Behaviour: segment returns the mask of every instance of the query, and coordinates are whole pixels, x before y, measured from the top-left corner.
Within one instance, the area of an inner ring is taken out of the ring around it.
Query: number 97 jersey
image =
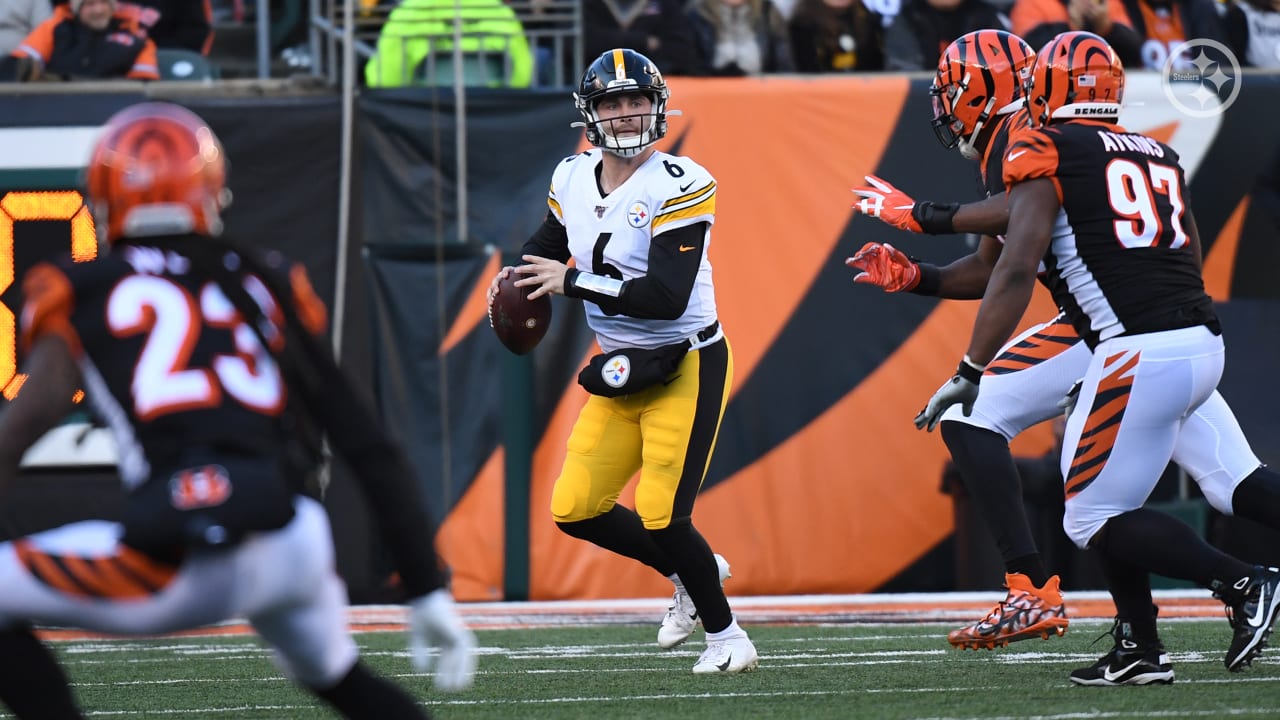
[[[1091,348],[1112,337],[1165,331],[1216,322],[1211,300],[1205,292],[1198,261],[1188,235],[1189,217],[1185,177],[1176,153],[1167,145],[1110,123],[1071,121],[1037,129],[1027,128],[1014,132],[1004,156],[1003,178],[1011,194],[1016,184],[1043,178],[1051,180],[1061,205],[1044,260],[1046,282],[1058,304]]]

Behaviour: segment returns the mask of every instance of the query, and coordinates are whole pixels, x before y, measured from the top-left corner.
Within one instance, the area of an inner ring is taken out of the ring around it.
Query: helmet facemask
[[[584,119],[584,123],[574,123],[585,128],[587,141],[619,157],[628,158],[636,156],[665,136],[667,129],[666,92],[619,89],[589,98],[584,98],[574,93],[575,104]],[[612,98],[624,99],[632,93],[641,94],[650,99],[650,109],[648,113],[620,115],[606,119],[601,118],[597,110],[599,103]],[[622,121],[633,117],[640,125],[640,133],[618,137],[617,133]]]
[[[957,148],[966,159],[977,160],[983,152],[979,145],[985,145],[995,128],[994,118],[1014,112],[1024,105],[1023,88],[1035,57],[1030,47],[1018,37],[1000,30],[979,30],[964,35],[952,42],[940,57],[933,84],[930,90],[933,108],[933,127],[940,142],[947,148]]]
[[[974,160],[981,158],[981,152],[976,146],[977,141],[995,109],[996,98],[992,94],[984,100],[979,96],[967,102],[981,107],[971,129],[966,129],[966,123],[955,115],[954,110],[967,100],[964,96],[969,90],[971,75],[967,73],[960,83],[947,86],[939,86],[936,81],[930,90],[934,113],[933,128],[940,142],[947,148],[957,148],[964,158]],[[1012,111],[1001,108],[1003,112]]]

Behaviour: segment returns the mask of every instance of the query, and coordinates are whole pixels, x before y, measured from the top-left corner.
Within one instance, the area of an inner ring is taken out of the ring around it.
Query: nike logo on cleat
[[[1263,624],[1263,620],[1265,615],[1267,602],[1267,587],[1264,583],[1260,589],[1259,601],[1255,612],[1252,617],[1247,620],[1248,624],[1252,627],[1259,627]]]
[[[728,670],[732,659],[732,655],[730,654],[723,663],[717,666],[718,669],[723,672]]]
[[[1112,672],[1110,668],[1104,668],[1103,677],[1107,682],[1116,682],[1120,681],[1122,677],[1142,663],[1144,661],[1140,658],[1117,672]]]

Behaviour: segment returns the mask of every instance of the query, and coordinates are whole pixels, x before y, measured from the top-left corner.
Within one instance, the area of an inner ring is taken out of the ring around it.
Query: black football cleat
[[[1075,670],[1070,673],[1070,680],[1077,685],[1098,686],[1145,685],[1152,684],[1171,684],[1174,679],[1174,672],[1168,655],[1159,641],[1152,643],[1141,643],[1133,639],[1129,623],[1117,617],[1110,634],[1114,636],[1115,644],[1112,650],[1090,666]]]

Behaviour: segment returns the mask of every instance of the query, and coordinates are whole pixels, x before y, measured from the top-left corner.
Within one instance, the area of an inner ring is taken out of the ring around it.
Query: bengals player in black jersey
[[[428,643],[442,649],[435,683],[442,689],[466,688],[474,675],[474,637],[459,619],[433,547],[433,524],[404,456],[322,341],[327,318],[301,267],[241,249],[221,237],[220,211],[227,202],[223,150],[211,130],[192,112],[163,102],[128,107],[109,120],[88,164],[86,197],[109,252],[93,263],[60,262],[37,265],[26,274],[20,334],[30,378],[0,418],[0,490],[15,476],[22,453],[66,414],[78,386],[116,439],[124,498],[121,522],[86,521],[0,544],[0,699],[21,718],[79,718],[66,678],[29,626],[38,622],[120,634],[160,634],[243,616],[274,649],[283,672],[349,718],[425,718],[413,697],[364,668],[345,624],[346,589],[334,570],[332,538],[324,508],[305,493],[304,480],[317,464],[320,431],[353,469],[377,516],[411,598],[411,644],[422,667]]]
[[[1280,603],[1280,570],[1251,566],[1215,549],[1182,521],[1143,506],[1175,451],[1188,420],[1212,395],[1223,370],[1224,347],[1219,324],[1200,275],[1200,239],[1190,207],[1184,171],[1171,147],[1117,125],[1126,80],[1119,59],[1103,39],[1086,32],[1060,34],[1038,53],[1027,101],[1033,125],[1012,134],[1003,165],[1010,215],[1005,246],[990,276],[967,353],[955,376],[938,390],[921,415],[930,423],[952,404],[971,404],[980,394],[981,372],[1016,327],[1042,264],[1050,291],[1093,354],[1080,388],[1077,408],[1067,420],[1061,464],[1067,501],[1063,527],[1077,546],[1097,549],[1117,611],[1113,650],[1090,666],[1071,672],[1071,681],[1086,685],[1172,683],[1174,670],[1157,634],[1149,572],[1190,580],[1212,589],[1227,606],[1234,633],[1224,663],[1236,672],[1249,665],[1267,643]]]
[[[969,415],[953,406],[940,417],[941,433],[1005,560],[1010,592],[1004,601],[979,623],[952,632],[948,639],[958,647],[992,647],[1002,640],[1032,637],[1038,619],[1023,610],[1036,602],[1025,586],[1040,584],[1037,573],[1044,572],[1026,523],[1018,476],[1007,448],[1008,439],[1071,406],[1070,390],[1087,368],[1093,355],[1063,314],[1028,329],[1009,341],[982,374],[982,390]],[[915,201],[878,177],[875,184],[854,190],[865,198],[854,207],[901,229],[934,234],[969,232],[985,234],[976,252],[942,268],[912,260],[887,245],[868,243],[848,264],[862,271],[856,279],[892,291],[903,289],[910,278],[918,278],[908,292],[958,299],[980,298],[1001,248],[1008,221],[1008,206],[1002,177],[1009,131],[1029,124],[1026,108],[996,116],[982,133],[983,103],[955,106],[937,102],[934,126],[946,146],[961,146],[965,136],[981,157],[981,170],[989,199],[962,205]],[[1215,390],[1182,425],[1172,457],[1194,480],[1217,511],[1280,527],[1280,503],[1266,500],[1280,495],[1280,476],[1255,455],[1225,399]],[[951,50],[944,54],[935,83],[949,94],[983,97],[981,89],[995,73],[992,69],[1006,44],[988,39],[986,52]],[[958,60],[981,66],[963,69],[942,67]],[[971,34],[975,42],[997,30]],[[954,86],[963,80],[963,92]]]
[[[1057,404],[1088,363],[1089,351],[1075,340],[1071,327],[1058,316],[1019,335],[1002,350],[975,405],[966,413],[955,407],[941,418],[941,433],[968,491],[998,546],[1005,565],[1006,597],[978,621],[949,632],[948,641],[957,648],[990,649],[1022,640],[1063,635],[1069,623],[1057,575],[1047,571],[1033,537],[1023,502],[1021,482],[1009,445],[1011,439],[1029,427],[1061,414]],[[934,129],[942,144],[978,161],[988,194],[1000,200],[979,205],[976,215],[990,223],[1004,222],[1002,156],[1011,130],[1028,123],[1022,92],[1036,55],[1019,37],[1000,30],[980,30],[963,35],[948,46],[940,58],[933,85]],[[860,271],[854,281],[876,285],[886,292],[905,292],[960,299],[980,299],[989,274],[1001,252],[1002,240],[992,233],[983,236],[976,251],[942,268],[912,261],[891,245],[868,242],[847,264]],[[909,231],[951,231],[954,223],[968,222],[969,206],[913,201],[881,178],[867,177],[869,185],[853,190],[862,198],[853,209]]]

